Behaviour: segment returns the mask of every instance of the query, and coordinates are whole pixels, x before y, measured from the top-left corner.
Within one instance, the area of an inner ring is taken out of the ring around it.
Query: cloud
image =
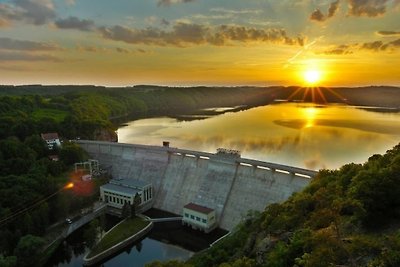
[[[12,51],[12,52],[0,50],[0,62],[21,61],[32,61],[34,62],[39,61],[60,62],[62,61],[58,58],[51,55],[41,54],[35,54],[24,52],[16,52]]]
[[[23,21],[37,25],[42,25],[48,22],[56,17],[55,7],[51,0],[13,0],[13,5],[7,4],[0,4],[0,19],[8,21],[12,20],[17,21]]]
[[[396,49],[400,48],[400,39],[384,43],[383,41],[377,41],[369,42],[358,44],[340,45],[330,49],[328,49],[322,52],[322,54],[329,55],[337,55],[352,54],[353,52],[363,50],[375,52],[379,52],[392,51]]]
[[[218,7],[220,8],[211,8],[210,10],[211,12],[215,12],[229,14],[235,15],[252,14],[259,14],[263,12],[262,10],[258,9],[241,9],[239,10],[222,8]]]
[[[19,8],[19,10],[21,18],[36,25],[41,25],[46,23],[50,20],[56,17],[55,9],[52,0],[14,0],[15,5]]]
[[[320,9],[316,9],[310,16],[310,20],[312,20],[320,22],[327,20],[327,19],[332,17],[335,15],[339,8],[339,0],[338,0],[331,3],[328,9],[328,14],[326,15],[323,14]]]
[[[387,36],[395,36],[400,35],[400,31],[378,31],[377,33],[378,35]]]
[[[142,44],[162,46],[171,45],[181,47],[205,44],[220,46],[229,45],[236,43],[265,42],[263,43],[279,43],[289,45],[304,45],[304,38],[300,37],[294,38],[289,37],[284,29],[261,29],[243,26],[227,25],[223,25],[215,27],[200,24],[196,24],[185,22],[177,22],[171,30],[167,31],[152,27],[143,29],[129,28],[118,25],[111,27],[100,27],[99,30],[104,38],[134,44]]]
[[[161,21],[161,25],[165,26],[169,26],[170,24],[170,22],[164,18],[162,18]]]
[[[386,4],[390,1],[386,0],[348,0],[349,6],[349,15],[356,16],[360,16],[375,17],[381,15],[383,15],[386,11]]]
[[[323,54],[328,55],[339,55],[352,54],[353,52],[351,48],[351,46],[347,45],[340,45],[330,49],[329,49],[323,52]]]
[[[157,6],[169,6],[173,4],[184,3],[194,2],[196,0],[159,0],[157,4]]]
[[[20,40],[13,39],[4,37],[0,37],[0,49],[10,50],[39,51],[46,51],[61,50],[61,48],[57,45],[49,43]]]
[[[86,19],[80,19],[76,17],[72,16],[69,17],[64,19],[58,19],[55,23],[56,26],[61,29],[74,29],[82,31],[90,31],[94,29],[95,25],[94,21]]]
[[[319,10],[321,9],[316,9],[310,16],[310,20],[318,21],[322,22],[320,21],[325,21],[325,15]]]
[[[123,48],[118,47],[114,49],[119,53],[130,53],[130,50]]]
[[[329,8],[328,11],[328,18],[333,17],[335,15],[339,8],[339,0],[336,1],[331,3]]]

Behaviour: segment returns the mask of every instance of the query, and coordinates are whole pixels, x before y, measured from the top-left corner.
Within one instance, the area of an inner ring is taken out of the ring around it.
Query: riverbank
[[[105,259],[110,256],[119,251],[128,245],[138,240],[147,234],[153,227],[153,223],[144,219],[140,217],[135,217],[126,219],[121,222],[108,231],[96,246],[84,257],[83,262],[84,266],[89,266],[97,263]]]

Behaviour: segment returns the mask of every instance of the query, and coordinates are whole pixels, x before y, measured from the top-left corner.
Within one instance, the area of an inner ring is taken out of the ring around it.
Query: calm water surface
[[[284,103],[264,106],[238,112],[230,112],[220,115],[200,120],[182,121],[167,117],[144,119],[129,122],[118,129],[119,142],[140,144],[159,145],[166,140],[171,142],[171,146],[179,148],[213,152],[220,147],[235,149],[242,151],[242,157],[250,158],[312,169],[329,168],[338,168],[344,164],[352,162],[359,163],[365,162],[371,155],[384,152],[400,142],[400,113],[380,112],[354,107],[339,105],[333,105],[317,106],[312,104]]]
[[[141,267],[150,262],[157,260],[164,261],[174,259],[186,260],[193,255],[193,252],[175,245],[164,243],[151,238],[152,237],[147,237],[142,240],[133,244],[97,266],[106,267]],[[71,235],[66,240],[57,250],[53,256],[46,265],[46,267],[79,267],[83,266],[83,258],[89,251],[83,239],[83,233],[84,227]]]

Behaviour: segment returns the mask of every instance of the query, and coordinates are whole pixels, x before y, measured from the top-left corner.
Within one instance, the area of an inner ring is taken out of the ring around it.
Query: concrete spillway
[[[91,157],[99,160],[100,164],[111,167],[113,177],[129,178],[152,182],[154,188],[155,198],[154,207],[177,214],[182,214],[183,206],[191,202],[215,209],[219,221],[220,227],[229,230],[239,223],[249,210],[255,210],[262,211],[268,204],[285,201],[292,193],[304,188],[317,173],[314,171],[271,163],[247,159],[232,157],[209,153],[185,150],[175,148],[79,140],[77,143],[88,152]]]

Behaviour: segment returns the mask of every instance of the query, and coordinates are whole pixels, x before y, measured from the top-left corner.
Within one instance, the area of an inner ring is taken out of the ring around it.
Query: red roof
[[[185,204],[184,208],[196,211],[200,213],[207,214],[208,214],[213,211],[215,210],[204,206],[202,206],[192,203],[190,203],[186,205]]]
[[[42,139],[46,140],[50,140],[59,139],[58,133],[42,133],[41,135]]]

